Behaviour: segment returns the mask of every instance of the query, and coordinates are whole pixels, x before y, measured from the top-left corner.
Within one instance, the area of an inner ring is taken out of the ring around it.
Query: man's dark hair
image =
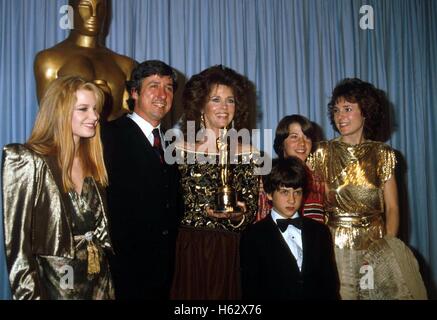
[[[273,192],[278,190],[282,187],[291,188],[295,189],[302,188],[305,196],[308,191],[308,175],[305,163],[298,158],[293,156],[286,158],[277,158],[272,160],[272,168],[270,174],[263,176],[263,185],[265,192],[269,194],[273,194]]]
[[[132,72],[131,75],[130,80],[126,81],[126,90],[128,91],[129,97],[127,101],[130,110],[132,111],[134,108],[134,101],[132,98],[132,91],[140,92],[143,80],[148,77],[153,75],[164,76],[168,76],[172,78],[173,84],[173,90],[176,91],[177,89],[177,75],[173,68],[161,61],[157,60],[147,60],[138,65]]]

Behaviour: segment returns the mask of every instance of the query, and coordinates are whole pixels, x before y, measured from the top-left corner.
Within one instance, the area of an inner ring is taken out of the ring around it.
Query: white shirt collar
[[[296,260],[296,262],[300,271],[302,270],[303,257],[303,253],[302,238],[301,230],[292,225],[289,225],[285,232],[279,232],[285,241],[291,252]],[[271,214],[274,221],[276,224],[276,219],[285,219],[282,216],[273,209],[272,208]],[[293,219],[299,217],[299,213],[297,212],[290,218]]]
[[[138,125],[151,144],[152,146],[154,141],[153,132],[152,134],[153,129],[158,128],[161,136],[160,125],[160,123],[157,127],[153,127],[150,123],[134,112],[133,113],[126,115],[130,118]],[[162,136],[161,139],[162,141]]]

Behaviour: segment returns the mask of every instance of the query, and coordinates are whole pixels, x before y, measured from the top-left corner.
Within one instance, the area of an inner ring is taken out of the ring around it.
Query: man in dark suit
[[[107,191],[109,220],[115,255],[110,261],[117,299],[168,299],[173,272],[175,240],[179,219],[183,205],[180,190],[180,176],[176,165],[168,165],[165,161],[163,151],[163,131],[160,124],[163,117],[168,113],[172,106],[174,92],[176,88],[176,73],[171,67],[161,61],[151,60],[140,64],[132,71],[131,80],[125,84],[130,98],[129,105],[133,112],[103,126],[102,137],[109,180]]]
[[[301,217],[299,211],[307,186],[307,174],[304,163],[299,158],[291,157],[286,159],[273,159],[271,174],[263,177],[263,185],[268,197],[273,203],[273,208],[270,215],[256,224],[252,225],[243,232],[241,243],[241,263],[243,299],[283,300],[288,299],[339,299],[339,283],[330,231],[326,226],[309,218]]]

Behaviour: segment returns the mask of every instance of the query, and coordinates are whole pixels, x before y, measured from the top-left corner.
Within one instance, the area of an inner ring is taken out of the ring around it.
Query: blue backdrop
[[[327,103],[333,87],[342,78],[356,76],[373,83],[387,92],[393,106],[395,130],[388,143],[399,152],[401,185],[402,237],[414,250],[421,264],[423,274],[431,296],[436,298],[435,287],[437,280],[437,216],[433,212],[437,206],[437,175],[435,159],[437,155],[436,103],[437,83],[437,1],[429,0],[196,0],[113,0],[109,34],[105,42],[110,49],[140,61],[154,58],[166,61],[188,77],[213,64],[225,64],[248,76],[257,86],[259,116],[257,126],[262,129],[275,129],[279,119],[288,114],[300,113],[321,125],[327,139],[333,138],[334,134],[327,117]],[[57,43],[67,37],[68,31],[59,28],[60,8],[67,0],[0,0],[0,145],[12,142],[24,142],[28,137],[38,108],[37,104],[33,71],[33,60],[36,53]],[[0,298],[10,298],[4,259],[4,247],[0,245]],[[366,4],[373,8],[374,29],[360,29],[360,8]]]

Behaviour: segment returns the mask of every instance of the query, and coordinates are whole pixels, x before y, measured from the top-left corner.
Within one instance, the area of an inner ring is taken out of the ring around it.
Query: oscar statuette
[[[230,166],[229,151],[229,145],[227,142],[227,129],[225,128],[220,130],[220,134],[216,141],[217,149],[219,153],[219,164],[218,166],[219,170],[220,184],[217,191],[215,201],[215,206],[214,210],[218,212],[227,212],[225,213],[239,212],[240,208],[237,205],[237,195],[235,190],[232,186],[232,171]]]

